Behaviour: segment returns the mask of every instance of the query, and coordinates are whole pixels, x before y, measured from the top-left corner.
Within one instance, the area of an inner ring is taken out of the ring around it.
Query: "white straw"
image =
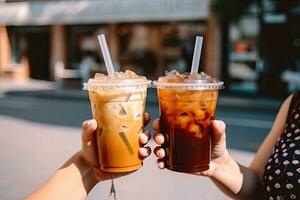
[[[192,62],[191,73],[198,73],[199,64],[200,60],[202,47],[203,41],[203,37],[201,36],[196,36],[196,40],[194,50],[193,58]]]
[[[114,69],[111,58],[108,48],[107,43],[105,37],[105,35],[104,34],[100,34],[99,36],[98,34],[98,39],[101,49],[105,64],[108,74],[112,74],[114,73]]]

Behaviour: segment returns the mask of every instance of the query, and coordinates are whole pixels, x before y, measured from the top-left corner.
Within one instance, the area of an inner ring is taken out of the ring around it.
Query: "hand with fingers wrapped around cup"
[[[261,195],[261,193],[257,192],[261,186],[260,182],[257,177],[253,170],[247,168],[240,165],[233,159],[229,153],[226,148],[226,136],[225,132],[226,126],[224,122],[219,120],[213,120],[211,125],[212,135],[211,134],[212,141],[210,153],[210,157],[209,168],[205,170],[199,168],[199,171],[180,171],[186,173],[203,176],[209,177],[216,185],[219,189],[229,196],[234,199],[252,199],[252,197],[257,197]],[[153,121],[152,125],[154,132],[154,140],[158,146],[154,149],[154,153],[158,159],[157,160],[158,167],[161,169],[167,168],[173,171],[173,168],[168,167],[170,160],[170,154],[168,146],[170,142],[169,135],[165,133],[161,132],[160,124],[160,120],[158,119]],[[188,153],[183,150],[183,154],[188,154]],[[171,152],[174,158],[174,152]],[[245,192],[240,190],[247,190]]]
[[[128,172],[122,172],[114,173],[101,170],[101,166],[99,164],[99,157],[97,151],[96,134],[96,130],[102,129],[98,125],[95,119],[82,122],[82,147],[80,151],[75,154],[60,168],[46,181],[47,182],[25,199],[30,200],[35,200],[39,199],[48,200],[57,199],[55,200],[74,199],[85,199],[90,190],[99,182],[114,178],[116,178],[127,175],[137,170],[133,170]],[[146,158],[150,155],[151,151],[150,147],[145,146],[150,139],[150,133],[147,131],[141,131],[139,134],[139,139],[140,147],[138,151],[140,161]],[[144,128],[150,121],[150,117],[148,113],[144,113]]]
[[[226,125],[223,121],[215,120],[214,120],[212,124],[212,128],[213,132],[212,141],[211,158],[209,170],[203,171],[202,170],[193,172],[195,174],[207,176],[211,177],[216,173],[217,167],[225,161],[228,154],[226,147],[226,143],[225,138],[226,137],[225,132]],[[166,134],[161,132],[160,127],[160,122],[158,119],[153,121],[152,126],[152,127],[154,131],[154,141],[160,146],[157,146],[154,150],[154,152],[158,159],[157,161],[159,169],[164,169],[168,163],[167,162],[167,157],[170,156],[166,154],[168,149],[163,147],[166,147],[167,139]]]
[[[99,154],[97,153],[96,136],[97,124],[96,120],[95,121],[94,119],[83,122],[82,144],[81,155],[81,159],[89,166],[94,169],[95,174],[95,178],[99,181],[101,181],[126,175],[130,173],[136,171],[134,170],[130,172],[121,172],[116,173],[100,170],[101,167],[99,163]],[[149,156],[151,152],[151,150],[149,146],[144,146],[147,144],[151,137],[149,131],[144,131],[139,134],[139,142],[141,147],[140,148],[138,152],[139,154],[140,159],[142,160]],[[150,121],[150,117],[148,113],[144,113],[144,128]]]

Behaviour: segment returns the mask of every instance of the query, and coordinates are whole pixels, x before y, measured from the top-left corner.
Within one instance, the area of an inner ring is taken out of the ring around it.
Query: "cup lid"
[[[120,80],[117,82],[101,81],[97,81],[89,83],[83,83],[83,90],[96,90],[102,88],[116,88],[118,89],[123,88],[127,88],[146,87],[151,85],[151,81],[149,80],[142,80],[144,81],[133,79],[128,79],[126,80]]]
[[[225,88],[223,84],[225,83],[221,81],[211,82],[208,81],[210,80],[203,79],[199,79],[197,80],[192,80],[188,82],[175,82],[177,83],[171,82],[163,82],[153,81],[153,86],[162,89],[174,89],[193,90],[217,90]]]

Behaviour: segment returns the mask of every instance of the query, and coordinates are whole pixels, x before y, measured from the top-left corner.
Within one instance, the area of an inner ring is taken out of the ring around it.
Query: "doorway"
[[[50,76],[49,61],[49,47],[50,49],[49,40],[49,31],[36,31],[32,32],[27,32],[26,35],[28,46],[27,53],[30,71],[30,78],[37,79],[45,80],[49,80]]]

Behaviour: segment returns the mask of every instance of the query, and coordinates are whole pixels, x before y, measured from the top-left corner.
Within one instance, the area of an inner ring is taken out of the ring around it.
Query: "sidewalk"
[[[54,126],[30,122],[2,116],[0,116],[0,125],[1,129],[0,140],[0,158],[1,162],[0,169],[0,200],[22,199],[38,187],[58,168],[73,154],[80,148],[80,129],[60,126]],[[115,183],[118,199],[125,200],[145,199],[146,200],[167,200],[165,199],[180,200],[184,199],[193,200],[199,199],[206,200],[221,200],[229,199],[218,190],[208,178],[172,172],[168,170],[159,170],[156,165],[155,158],[152,154],[149,158],[144,161],[144,166],[135,173],[122,178],[117,179]],[[95,200],[108,198],[110,186],[110,180],[97,185],[89,194],[88,199]],[[236,150],[229,150],[235,159],[241,164],[248,165],[253,158],[254,154]],[[156,146],[152,143],[150,145],[152,148]]]
[[[6,93],[6,92],[13,91],[29,91],[48,90],[53,90],[54,88],[54,83],[49,81],[36,80],[30,79],[16,79],[6,78],[0,77],[0,97]]]

